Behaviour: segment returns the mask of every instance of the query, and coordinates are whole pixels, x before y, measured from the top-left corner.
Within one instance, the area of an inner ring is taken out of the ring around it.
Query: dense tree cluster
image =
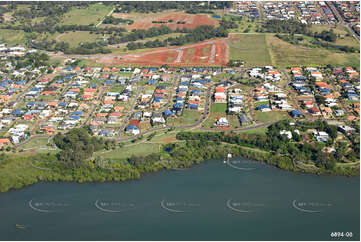
[[[301,42],[305,39],[302,35],[286,34],[276,34],[275,36],[280,39],[294,45],[301,45],[299,44],[309,47],[314,47],[318,48],[320,47],[328,49],[337,50],[339,50],[348,53],[353,53],[358,51],[355,47],[349,46],[342,46],[329,43],[331,42],[335,42],[337,38],[337,35],[333,33],[332,29],[331,31],[323,31],[320,33],[315,32],[315,33],[308,32],[307,35],[313,38],[310,42],[310,44],[304,43]]]
[[[29,9],[20,8],[19,10],[16,10],[14,15],[18,18],[23,18],[30,19],[28,18],[46,17],[50,17],[59,16],[69,11],[74,7],[82,7],[84,8],[89,6],[87,5],[91,4],[91,2],[75,1],[61,2],[57,2],[40,1],[36,2],[32,2],[32,3]],[[15,9],[23,4],[29,5],[28,4],[30,3],[26,2],[10,2],[11,6],[9,8]]]
[[[190,31],[185,35],[180,36],[176,37],[170,37],[162,41],[157,39],[153,41],[149,41],[144,43],[140,42],[132,42],[128,43],[127,48],[130,50],[145,48],[163,47],[168,46],[180,46],[186,44],[198,42],[213,38],[226,37],[228,33],[227,33],[226,29],[221,26],[219,27],[215,27],[207,25],[202,25]]]
[[[188,13],[192,13],[196,14],[201,13],[211,13],[210,9],[219,9],[228,8],[232,6],[232,2],[222,1],[211,1],[207,2],[197,1],[132,1],[128,2],[127,0],[123,2],[118,2],[118,7],[114,12],[126,12],[124,13],[133,12],[142,12],[140,13],[158,12],[171,9],[184,10]]]
[[[16,68],[19,69],[28,66],[32,66],[33,68],[37,68],[41,66],[47,66],[48,64],[49,58],[48,54],[35,52],[35,53],[28,54],[23,57],[18,57],[16,63]]]
[[[333,32],[332,28],[330,31],[325,30],[319,33],[317,32],[316,32],[312,35],[316,38],[319,38],[328,42],[335,42],[337,38],[337,35]]]
[[[74,48],[71,48],[69,44],[65,42],[58,42],[54,40],[50,41],[46,40],[47,39],[43,39],[39,41],[29,41],[29,45],[37,49],[56,52],[60,51],[66,54],[96,54],[100,53],[105,54],[112,52],[108,49],[104,47],[107,45],[106,43],[101,41],[95,42],[88,42],[82,43],[78,46]]]
[[[261,33],[262,32],[278,33],[297,34],[304,34],[308,35],[309,31],[310,33],[308,26],[305,24],[300,23],[299,21],[293,20],[282,20],[272,19],[274,20],[269,20],[262,25]]]
[[[104,20],[103,19],[103,24],[111,24],[116,25],[122,23],[122,24],[126,24],[130,25],[134,23],[134,21],[130,19],[116,18],[112,16],[106,16]]]
[[[71,130],[65,134],[59,133],[54,137],[54,142],[61,151],[57,155],[57,159],[65,164],[69,167],[80,167],[84,165],[84,162],[88,160],[92,156],[94,152],[105,148],[109,148],[115,145],[115,140],[105,140],[90,136],[89,132],[84,128],[76,128]]]

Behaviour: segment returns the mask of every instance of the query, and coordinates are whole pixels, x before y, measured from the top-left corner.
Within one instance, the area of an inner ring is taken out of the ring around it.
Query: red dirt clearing
[[[160,142],[165,143],[169,143],[179,141],[175,138],[177,137],[171,137],[164,139]]]
[[[129,30],[136,29],[148,29],[152,27],[158,27],[164,25],[169,27],[169,28],[174,30],[178,28],[180,29],[185,28],[189,29],[193,29],[201,25],[213,25],[213,26],[218,24],[218,21],[213,19],[207,15],[180,14],[170,14],[163,17],[156,18],[152,19],[147,19],[135,21],[133,24],[128,27]],[[153,23],[153,21],[161,22],[165,22],[163,23]],[[177,25],[177,22],[185,22],[184,24],[178,23]],[[171,20],[171,22],[168,21]]]
[[[140,52],[132,54],[120,55],[112,59],[106,58],[102,58],[98,59],[98,62],[110,65],[119,64],[135,64],[149,66],[159,66],[165,64],[172,66],[225,66],[228,62],[228,47],[226,39],[216,39],[179,47],[160,48],[150,51]],[[208,48],[207,54],[205,55],[203,49]]]

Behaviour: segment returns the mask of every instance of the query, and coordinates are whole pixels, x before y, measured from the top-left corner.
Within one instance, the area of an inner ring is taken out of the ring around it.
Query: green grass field
[[[30,149],[34,148],[35,149],[40,147],[44,147],[47,146],[48,142],[48,138],[37,138],[33,139],[28,143],[20,147],[23,149]]]
[[[267,48],[266,35],[264,34],[232,34],[231,38],[229,38],[229,59],[241,60],[245,61],[245,65],[250,66],[262,66],[271,64],[271,57]]]
[[[255,118],[260,122],[266,123],[269,122],[273,122],[286,119],[290,117],[289,116],[286,112],[277,111],[263,112],[259,111],[255,111]]]
[[[113,6],[111,5],[107,5],[96,3],[89,5],[89,7],[88,8],[84,8],[78,9],[74,7],[73,9],[64,15],[63,20],[61,24],[64,25],[70,25],[74,24],[81,25],[87,25],[92,24],[96,25],[98,23],[112,10]]]
[[[167,124],[172,125],[176,125],[176,126],[193,124],[197,122],[200,118],[201,116],[201,112],[194,110],[189,110],[185,109],[184,111],[183,109],[183,114],[181,117],[173,118],[168,118],[167,123]]]
[[[225,103],[213,103],[211,106],[211,113],[221,113],[221,112],[225,113],[227,108],[227,104]]]
[[[4,29],[0,29],[0,42],[6,43],[17,44],[21,44],[25,43],[25,34],[23,30],[16,30]]]
[[[89,42],[93,42],[97,40],[97,39],[101,39],[101,35],[94,34],[90,34],[90,32],[86,31],[76,31],[74,32],[67,32],[59,34],[59,33],[52,36],[51,35],[51,39],[53,39],[59,42],[64,42],[69,43],[70,47],[75,47],[79,45],[80,43]]]
[[[267,129],[267,127],[261,127],[257,128],[248,130],[237,131],[237,133],[246,134],[257,134],[264,135],[266,133]]]
[[[153,153],[158,151],[159,147],[159,144],[146,143],[143,143],[139,144],[135,144],[127,145],[123,147],[107,152],[98,152],[94,155],[101,155],[101,157],[111,159],[118,158],[120,159],[129,157],[133,155],[145,155]]]
[[[302,46],[290,44],[272,35],[267,35],[267,40],[269,48],[273,61],[273,65],[284,67],[295,65],[317,66],[330,64],[335,65],[346,65],[359,66],[360,56],[356,53],[347,53],[328,50],[324,49],[310,48]]]

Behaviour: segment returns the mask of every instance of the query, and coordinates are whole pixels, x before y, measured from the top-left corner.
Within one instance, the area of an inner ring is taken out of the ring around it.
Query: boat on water
[[[232,154],[230,152],[229,154],[228,152],[227,157],[224,161],[223,163],[225,163],[229,162],[229,159],[232,158]]]

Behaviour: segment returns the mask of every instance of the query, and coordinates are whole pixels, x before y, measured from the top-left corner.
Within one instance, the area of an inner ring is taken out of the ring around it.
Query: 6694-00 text
[[[341,238],[346,237],[344,238],[349,238],[353,237],[353,233],[351,232],[331,232],[330,235],[333,238]]]

